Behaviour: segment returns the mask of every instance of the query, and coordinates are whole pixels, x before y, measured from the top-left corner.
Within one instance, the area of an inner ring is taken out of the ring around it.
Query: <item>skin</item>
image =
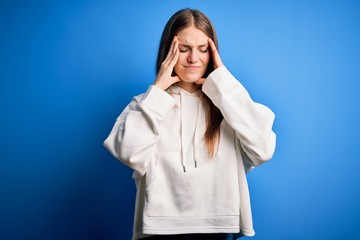
[[[179,44],[179,56],[177,61],[174,67],[174,71],[181,80],[177,85],[185,89],[185,90],[192,91],[195,86],[194,83],[200,79],[205,73],[209,63],[210,59],[210,54],[209,50],[208,37],[205,33],[198,29],[192,26],[179,31],[177,35]]]
[[[164,90],[176,83],[179,86],[191,93],[198,90],[197,84],[203,84],[206,79],[201,77],[204,75],[211,57],[214,63],[214,70],[223,65],[221,59],[213,41],[203,32],[193,26],[191,26],[178,32],[177,36],[175,36],[173,40],[167,56],[162,64],[156,79],[154,85]],[[174,70],[177,76],[170,76]]]

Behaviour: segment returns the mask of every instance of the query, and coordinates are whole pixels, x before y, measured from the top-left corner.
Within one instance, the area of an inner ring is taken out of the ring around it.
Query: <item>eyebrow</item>
[[[192,48],[192,45],[186,44],[179,44],[179,46],[190,48]],[[196,46],[199,48],[204,47],[206,47],[210,44],[206,43],[204,44]]]

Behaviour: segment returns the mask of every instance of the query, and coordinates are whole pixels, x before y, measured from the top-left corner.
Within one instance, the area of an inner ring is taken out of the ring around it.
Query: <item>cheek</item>
[[[186,63],[188,56],[186,53],[180,53],[178,57],[178,59],[176,65],[178,65]]]
[[[180,73],[181,75],[180,66],[179,60],[178,60],[173,69],[173,70],[178,77],[179,75]]]
[[[207,67],[210,61],[210,54],[208,53],[206,54],[204,54],[201,59],[201,60],[205,67],[206,66]]]
[[[186,61],[186,56],[183,55],[185,54],[179,54],[178,60],[177,61],[174,67],[175,72],[179,71],[182,64],[184,64],[184,61]]]

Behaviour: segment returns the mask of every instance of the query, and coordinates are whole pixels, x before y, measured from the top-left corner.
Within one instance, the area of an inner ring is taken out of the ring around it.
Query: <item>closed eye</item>
[[[181,53],[185,53],[189,51],[190,50],[192,50],[192,47],[184,44],[182,44],[179,46],[179,50]],[[198,46],[198,50],[202,53],[207,53],[208,51],[208,44],[204,45],[206,44]]]

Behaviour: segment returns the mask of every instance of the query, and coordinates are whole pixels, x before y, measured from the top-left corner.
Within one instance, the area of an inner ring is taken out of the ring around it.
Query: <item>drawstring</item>
[[[198,158],[197,153],[196,138],[198,125],[198,121],[200,108],[200,99],[198,99],[197,113],[196,116],[195,128],[193,140],[193,144],[194,158],[194,163],[196,169],[197,167],[197,162]]]
[[[183,122],[184,118],[183,113],[183,94],[180,90],[179,94],[180,98],[180,128],[181,148],[181,161],[182,167],[184,172],[186,172],[185,155],[184,144],[184,129]],[[195,127],[193,139],[193,147],[194,161],[194,165],[196,169],[197,167],[198,153],[196,144],[197,136],[198,125],[199,119],[200,103],[200,99],[198,99],[198,101],[196,115]]]
[[[184,154],[183,131],[183,105],[182,101],[183,96],[181,92],[180,93],[180,130],[181,146],[181,162],[183,169],[184,172],[186,172],[186,170],[184,158]]]

